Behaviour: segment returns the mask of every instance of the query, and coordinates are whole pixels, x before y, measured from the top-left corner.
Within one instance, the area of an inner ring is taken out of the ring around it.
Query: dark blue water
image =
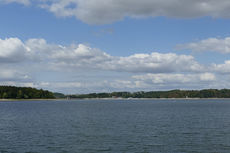
[[[53,101],[15,102],[0,102],[0,153],[22,153],[26,152],[37,153],[72,153],[76,152],[89,153],[101,152],[128,153],[146,153],[150,152],[157,153],[230,153],[230,100],[135,100],[113,101],[93,100],[79,101]]]

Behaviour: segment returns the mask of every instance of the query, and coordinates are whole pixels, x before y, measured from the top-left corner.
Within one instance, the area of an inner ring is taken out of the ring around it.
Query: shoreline
[[[230,101],[230,98],[86,98],[80,99],[76,98],[72,98],[70,99],[65,99],[68,100],[197,100],[208,99],[212,100],[219,99],[224,99],[222,100],[227,99],[225,100],[229,99]]]
[[[0,103],[1,102],[7,101],[5,102],[10,101],[53,101],[62,100],[66,100],[64,99],[0,99]]]
[[[59,98],[61,99],[0,99],[0,102],[8,102],[13,101],[11,102],[18,101],[59,101],[63,100],[65,101],[82,100],[106,100],[104,101],[109,100],[128,100],[126,101],[131,100],[230,100],[230,98],[85,98],[81,99],[77,98],[72,98],[68,99],[64,98]]]

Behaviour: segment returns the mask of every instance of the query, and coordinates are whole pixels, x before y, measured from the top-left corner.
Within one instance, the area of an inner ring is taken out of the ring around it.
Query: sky
[[[0,85],[8,85],[34,87],[67,94],[74,94],[98,92],[129,91],[151,91],[181,89],[207,89],[212,88],[219,89],[230,88],[230,0],[224,0],[135,0],[14,0],[0,0]]]

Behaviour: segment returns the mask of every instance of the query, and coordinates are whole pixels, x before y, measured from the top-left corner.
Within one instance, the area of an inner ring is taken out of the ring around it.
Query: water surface
[[[146,153],[150,152],[159,153],[229,153],[230,149],[230,100],[75,100],[71,101],[40,101],[0,102],[0,153],[22,153],[27,152],[42,153],[46,152],[53,153],[72,153],[76,152],[89,153],[104,152],[123,153]]]

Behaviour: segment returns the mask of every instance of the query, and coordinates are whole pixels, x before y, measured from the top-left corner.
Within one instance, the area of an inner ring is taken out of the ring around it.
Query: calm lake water
[[[230,153],[230,100],[113,100],[73,100],[71,101],[62,101],[4,102],[0,102],[0,153],[26,153],[73,153],[77,152],[88,153],[104,152],[123,153],[146,153],[150,152],[157,153]]]

